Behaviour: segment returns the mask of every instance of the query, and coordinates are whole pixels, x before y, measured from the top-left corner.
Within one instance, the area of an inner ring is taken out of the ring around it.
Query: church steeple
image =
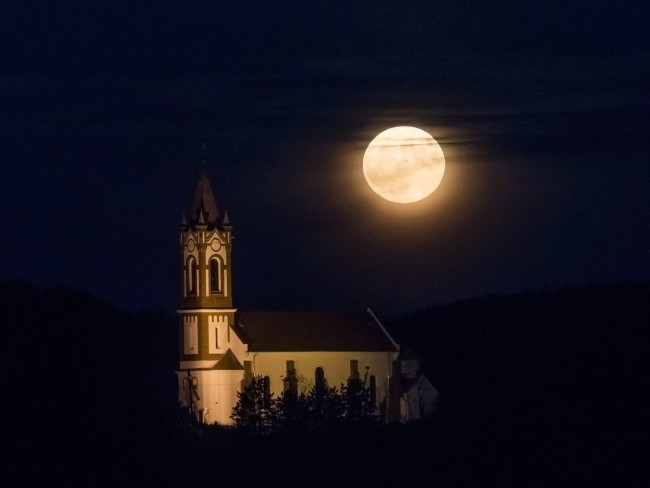
[[[213,376],[208,380],[205,372],[214,368],[227,354],[231,345],[231,327],[234,323],[235,312],[233,308],[231,260],[232,226],[226,212],[222,219],[219,213],[210,173],[204,161],[200,169],[190,204],[183,214],[179,235],[180,274],[179,279],[179,362],[179,400],[192,411],[205,414],[216,407]],[[197,386],[197,397],[192,396],[191,385]],[[231,369],[238,365],[229,364]],[[239,364],[239,370],[244,368]]]
[[[200,169],[192,200],[181,228],[180,242],[181,248],[183,275],[181,286],[181,308],[232,308],[230,252],[232,237],[232,226],[226,212],[222,220],[219,212],[209,171],[204,161]]]

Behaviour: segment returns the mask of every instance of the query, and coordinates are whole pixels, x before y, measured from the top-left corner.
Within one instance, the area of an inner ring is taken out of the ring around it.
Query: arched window
[[[315,370],[315,385],[316,387],[323,386],[325,382],[325,375],[324,371],[322,367],[317,367]]]
[[[187,295],[195,295],[197,292],[197,266],[194,257],[190,256],[188,259],[186,269],[187,274],[186,278],[187,288]]]
[[[371,402],[372,406],[376,406],[376,377],[372,374],[369,379],[369,390]]]
[[[210,293],[218,293],[221,291],[220,276],[220,269],[219,262],[217,258],[212,258],[209,265],[210,275]]]

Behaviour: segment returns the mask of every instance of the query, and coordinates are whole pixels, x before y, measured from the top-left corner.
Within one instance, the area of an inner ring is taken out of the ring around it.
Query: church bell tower
[[[179,324],[179,399],[182,404],[199,414],[205,406],[201,405],[202,390],[199,372],[212,367],[225,353],[230,339],[230,327],[233,323],[235,310],[232,306],[232,284],[231,261],[232,227],[229,221],[227,211],[220,215],[208,170],[204,162],[200,170],[191,206],[184,215],[180,226],[179,245],[179,254],[181,262]]]

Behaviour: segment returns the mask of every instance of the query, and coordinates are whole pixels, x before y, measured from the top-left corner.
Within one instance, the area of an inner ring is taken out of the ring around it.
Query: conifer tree
[[[231,418],[237,427],[259,434],[266,434],[273,430],[278,426],[279,420],[279,414],[278,401],[273,398],[273,394],[269,391],[264,378],[260,375],[255,375],[247,386],[242,391],[237,393],[238,400],[232,411]]]
[[[365,386],[363,381],[359,378],[350,378],[346,385],[341,385],[341,398],[345,412],[345,416],[348,421],[365,421],[374,419],[374,408],[369,390]]]
[[[341,395],[336,388],[328,386],[327,381],[324,377],[317,380],[307,396],[307,403],[309,411],[310,427],[318,429],[332,426],[344,415],[344,406]]]

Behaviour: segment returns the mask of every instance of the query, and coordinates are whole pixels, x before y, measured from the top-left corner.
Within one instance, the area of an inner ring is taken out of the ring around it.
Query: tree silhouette
[[[348,380],[347,385],[342,385],[340,394],[345,417],[349,421],[367,421],[373,419],[375,410],[369,390],[365,386],[363,381],[359,378],[352,377]]]
[[[328,386],[326,378],[322,377],[317,379],[309,393],[306,400],[309,412],[310,426],[313,428],[318,429],[332,426],[337,421],[344,415],[344,405],[341,394],[337,391],[336,387],[332,387]]]
[[[279,408],[278,401],[273,398],[273,394],[265,387],[265,379],[260,375],[255,375],[247,386],[242,391],[237,393],[238,400],[232,411],[231,418],[237,427],[259,434],[267,434],[276,428],[279,423]]]

